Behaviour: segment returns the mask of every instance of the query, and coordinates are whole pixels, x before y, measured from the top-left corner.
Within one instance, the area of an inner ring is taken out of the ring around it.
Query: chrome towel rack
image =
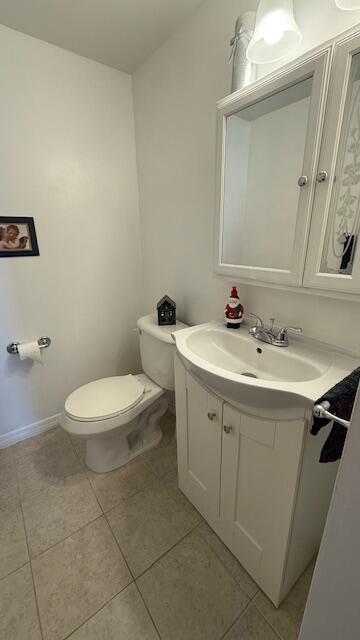
[[[313,416],[317,418],[321,418],[331,420],[347,428],[350,426],[350,422],[335,415],[329,412],[330,404],[327,400],[319,404],[314,405],[313,410]]]
[[[51,340],[50,338],[46,336],[41,336],[37,341],[40,348],[41,349],[49,347],[51,344]],[[21,344],[18,342],[13,342],[9,344],[8,344],[6,348],[7,352],[10,354],[18,354],[18,346]]]

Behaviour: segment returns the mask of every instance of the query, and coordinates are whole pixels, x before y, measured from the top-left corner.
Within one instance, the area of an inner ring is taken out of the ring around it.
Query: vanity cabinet
[[[245,282],[271,283],[276,286],[291,286],[344,293],[348,296],[360,293],[360,257],[358,244],[360,222],[360,31],[353,29],[341,37],[218,102],[215,240],[215,273]]]
[[[269,409],[269,418],[258,417],[228,403],[208,390],[187,370],[179,356],[175,356],[175,371],[178,457],[179,487],[277,607],[318,550],[333,486],[337,465],[322,465],[318,463],[321,446],[328,432],[318,440],[309,434],[310,415],[306,409],[299,409],[298,417],[276,419]]]

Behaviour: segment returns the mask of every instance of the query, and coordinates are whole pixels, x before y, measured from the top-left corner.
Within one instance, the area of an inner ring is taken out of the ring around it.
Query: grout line
[[[245,569],[238,559],[234,555],[230,550],[222,541],[215,532],[210,526],[205,519],[201,515],[202,521],[200,524],[203,522],[207,525],[225,548],[232,556],[246,574],[247,574],[257,587],[257,590],[253,596],[250,596],[240,584],[227,567],[224,562],[221,558],[217,550],[210,545],[206,540],[204,536],[200,533],[203,540],[211,549],[221,564],[227,572],[233,579],[239,588],[248,599],[251,603],[260,590],[258,586],[250,575]]]
[[[286,640],[274,626],[271,622],[267,617],[266,615],[262,613],[262,612],[257,605],[255,601],[252,601],[253,604],[257,611],[267,623],[271,628],[279,639],[280,640]]]
[[[21,511],[26,542],[29,560],[29,566],[31,574],[33,589],[37,613],[39,624],[39,628],[42,639],[44,636],[42,625],[38,600],[33,571],[30,554],[30,550],[28,540],[27,532],[23,510],[22,503],[20,503],[20,507]]]
[[[12,570],[8,573],[0,578],[0,582],[1,582],[7,578],[8,578],[18,571],[19,570],[23,568],[28,564],[30,563],[30,560],[27,560],[26,562],[19,566],[15,569]]]
[[[31,562],[35,560],[36,560],[43,555],[54,548],[67,540],[73,536],[81,531],[89,525],[102,518],[103,518],[104,514],[102,512],[101,514],[97,516],[75,531],[60,540],[59,540],[50,546],[39,553],[31,557],[29,553],[30,561]]]
[[[126,558],[115,535],[111,527],[106,514],[104,512],[104,517],[108,527],[113,537],[122,557],[123,557],[124,561],[129,572],[133,582],[135,581],[135,578]]]
[[[32,499],[37,497],[49,490],[51,488],[70,478],[79,474],[84,474],[84,469],[78,469],[78,470],[67,475],[63,476],[59,478],[54,482],[44,487],[39,491],[34,492],[27,496],[23,497],[19,493],[19,499],[22,504],[32,500]]]
[[[64,542],[74,535],[81,531],[83,529],[97,520],[103,517],[104,513],[101,513],[87,522],[87,523],[78,528],[68,535],[55,542],[45,549],[31,556],[29,553],[30,561],[30,562],[34,560],[35,560],[55,547],[63,542]]]
[[[135,580],[134,582],[135,586],[140,597],[149,616],[154,626],[156,633],[158,634],[159,640],[161,640],[161,637],[160,632],[157,626],[148,606]]]
[[[224,640],[229,632],[230,632],[237,623],[244,615],[251,605],[252,603],[250,599],[249,601],[241,612],[226,630],[223,635],[218,639],[220,640]]]
[[[136,584],[132,581],[126,585],[122,588],[106,602],[97,609],[87,618],[79,625],[75,628],[70,631],[71,632],[59,640],[67,640],[73,634],[87,623],[93,618],[109,604],[129,587]]]
[[[159,561],[179,544],[185,540],[185,538],[186,538],[196,530],[200,524],[200,522],[195,525],[183,536],[163,553],[153,562],[147,568],[134,578],[135,582],[139,579],[147,572]]]
[[[114,533],[107,518],[106,514],[104,514],[107,523],[110,531],[122,556],[130,574],[132,578],[132,584],[134,584],[140,596],[157,633],[160,640],[160,634],[156,624],[138,587],[135,578],[126,558]]]

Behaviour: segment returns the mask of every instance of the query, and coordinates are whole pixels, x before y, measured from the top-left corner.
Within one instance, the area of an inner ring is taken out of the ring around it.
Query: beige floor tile
[[[17,443],[9,447],[0,450],[0,465],[9,461],[13,462],[26,455],[33,453],[44,445],[49,440],[60,431],[61,427],[56,427],[37,436],[31,437]]]
[[[72,634],[68,640],[160,640],[158,635],[136,587],[135,584],[131,584],[92,618],[73,634]]]
[[[156,480],[151,486],[135,495],[118,506],[107,514],[108,520],[133,575],[138,576],[154,563],[161,556],[193,529],[200,522],[200,517],[193,507],[179,491],[163,484],[160,480]]]
[[[13,446],[12,446],[0,449],[0,469],[2,465],[3,465],[13,461],[14,459]]]
[[[161,482],[174,489],[180,491],[181,495],[183,495],[179,488],[178,471],[177,467],[173,469],[165,474],[161,477]]]
[[[88,475],[93,489],[104,511],[108,511],[147,486],[151,484],[155,477],[148,464],[140,456],[122,467],[108,473],[99,474],[88,470]]]
[[[255,582],[225,545],[222,542],[204,520],[199,526],[198,531],[200,534],[213,550],[219,558],[226,568],[246,594],[251,598],[255,596],[259,588]]]
[[[0,581],[0,638],[4,640],[41,640],[41,633],[37,613],[31,573],[29,563],[7,577]]]
[[[42,625],[44,640],[58,640],[66,637],[131,582],[131,576],[105,519],[101,517],[36,558],[32,561],[35,584]]]
[[[74,436],[70,436],[71,441],[83,465],[85,465],[86,445],[86,440],[85,438],[81,438]]]
[[[314,568],[314,561],[294,586],[277,610],[267,597],[260,590],[253,602],[259,610],[281,637],[285,640],[297,640],[302,620]]]
[[[167,411],[165,415],[161,418],[160,422],[160,426],[163,432],[163,438],[162,442],[166,443],[171,440],[175,440],[176,428],[176,416],[169,411]]]
[[[247,597],[224,567],[212,550],[198,533],[194,531],[172,549],[138,579],[137,583],[163,640],[218,640],[239,616],[249,601]]]
[[[0,578],[2,578],[25,564],[28,560],[28,554],[22,515],[20,507],[11,508],[2,512],[0,519]]]
[[[34,453],[43,447],[44,445],[55,437],[56,438],[61,430],[60,426],[56,428],[53,428],[36,436],[26,439],[17,443],[11,447],[13,459],[18,459],[27,455]]]
[[[279,640],[278,636],[254,606],[252,603],[235,623],[229,632],[225,635],[224,640]]]
[[[38,446],[33,452],[20,458],[17,463],[17,468],[21,498],[25,499],[43,490],[67,476],[75,473],[81,469],[81,464],[71,443],[66,433],[62,430],[56,430],[42,435],[42,444]]]
[[[13,463],[9,462],[0,466],[0,511],[19,505],[19,497],[18,482],[15,467]]]
[[[177,456],[176,441],[171,441],[167,443],[162,442],[158,445],[144,454],[143,457],[147,462],[153,472],[157,477],[161,477],[177,468]]]
[[[74,475],[67,477],[38,494],[22,502],[30,553],[32,557],[44,551],[73,533],[102,514],[101,510],[85,473],[81,472]]]
[[[177,462],[176,439],[175,435],[176,431],[176,425],[175,416],[168,411],[159,422],[163,433],[163,437],[160,443],[155,447],[144,454],[142,459],[146,460],[157,477],[161,477],[168,473],[177,469]]]

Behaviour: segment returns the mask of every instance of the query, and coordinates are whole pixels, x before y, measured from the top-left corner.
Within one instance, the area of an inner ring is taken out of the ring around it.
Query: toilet
[[[86,465],[95,472],[106,472],[122,466],[135,457],[158,444],[163,436],[158,422],[168,408],[168,391],[174,391],[174,378],[173,359],[176,344],[171,334],[188,326],[178,321],[175,325],[159,326],[156,313],[138,319],[137,325],[143,373],[136,375],[114,376],[93,381],[79,388],[70,394],[66,400],[61,417],[61,425],[70,435],[86,439]]]

